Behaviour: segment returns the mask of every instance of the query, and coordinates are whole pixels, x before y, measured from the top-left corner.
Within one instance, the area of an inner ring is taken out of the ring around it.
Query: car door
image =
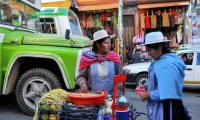
[[[194,62],[191,63],[193,64],[186,64],[185,76],[184,83],[187,84],[191,84],[192,80],[193,82],[194,76],[193,78],[194,72]],[[184,54],[188,56],[188,54],[188,53],[184,53]],[[191,54],[192,54],[194,53],[189,53]],[[188,57],[188,58],[189,58],[190,57]]]
[[[197,53],[193,55],[195,55],[194,58],[195,59],[194,62],[195,62],[194,69],[194,80],[195,84],[200,84],[200,52],[195,52]]]

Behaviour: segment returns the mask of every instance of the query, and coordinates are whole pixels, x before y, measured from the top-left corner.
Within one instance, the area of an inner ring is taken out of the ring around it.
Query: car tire
[[[33,116],[35,112],[36,106],[40,99],[44,94],[44,93],[56,88],[61,88],[61,84],[58,78],[55,74],[50,71],[46,69],[40,68],[36,68],[29,70],[23,74],[22,75],[19,79],[15,90],[16,98],[19,105],[24,112],[28,115]]]
[[[136,86],[142,85],[146,83],[148,79],[148,75],[146,74],[141,74],[137,76],[136,81]]]

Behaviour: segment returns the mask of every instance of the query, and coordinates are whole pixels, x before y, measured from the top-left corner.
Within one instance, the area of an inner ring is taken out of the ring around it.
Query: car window
[[[196,62],[197,60],[196,65],[200,65],[200,53],[197,53],[197,58]]]
[[[178,54],[178,56],[180,56],[185,64],[188,65],[192,65],[193,61],[193,59],[194,53],[186,53],[182,54]]]

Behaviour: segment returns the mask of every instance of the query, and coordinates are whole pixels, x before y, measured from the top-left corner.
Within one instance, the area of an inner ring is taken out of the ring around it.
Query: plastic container
[[[90,96],[80,96],[72,94],[68,94],[68,96],[72,103],[76,105],[90,106],[95,105],[101,105],[104,101],[106,97],[108,94],[106,91],[95,91],[97,92],[101,92],[101,93],[100,95]],[[80,94],[80,92],[75,92],[75,94]]]
[[[111,117],[112,116],[106,115],[104,116],[104,120],[109,120]]]

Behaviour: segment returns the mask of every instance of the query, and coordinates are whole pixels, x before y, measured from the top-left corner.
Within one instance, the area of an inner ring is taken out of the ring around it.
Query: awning
[[[180,2],[175,2],[161,3],[150,4],[146,4],[138,5],[138,9],[143,9],[156,8],[165,7],[178,6],[189,5],[189,1],[182,1]]]
[[[118,0],[76,0],[78,6],[78,10],[81,11],[97,10],[106,9],[118,8]]]
[[[84,11],[97,10],[110,9],[114,8],[118,8],[118,3],[110,3],[108,4],[104,4],[90,5],[82,6],[78,6],[78,10],[80,11]]]
[[[62,7],[69,8],[71,5],[71,0],[42,0],[41,2],[41,6],[44,7]]]

